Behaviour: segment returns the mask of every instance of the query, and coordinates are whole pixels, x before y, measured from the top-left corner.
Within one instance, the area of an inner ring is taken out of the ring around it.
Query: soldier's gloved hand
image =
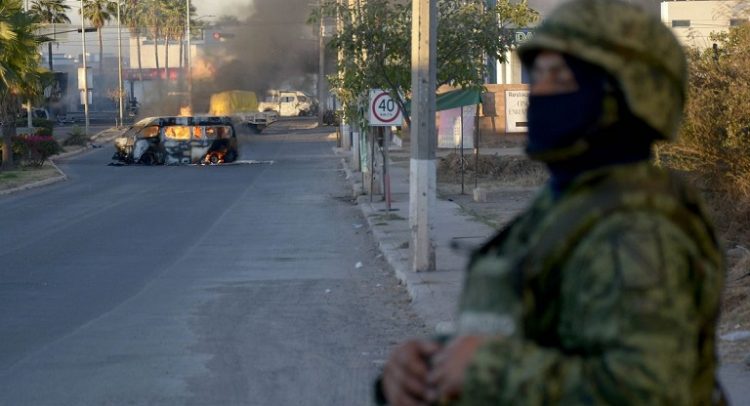
[[[436,353],[432,360],[432,368],[428,376],[428,384],[431,389],[428,400],[432,404],[441,404],[458,399],[460,397],[466,371],[476,351],[489,338],[486,336],[474,335],[458,336]]]
[[[429,360],[440,348],[439,344],[432,341],[420,339],[407,341],[394,349],[385,364],[382,377],[382,388],[389,405],[396,406],[416,406],[427,405],[428,391],[427,378],[429,371]]]

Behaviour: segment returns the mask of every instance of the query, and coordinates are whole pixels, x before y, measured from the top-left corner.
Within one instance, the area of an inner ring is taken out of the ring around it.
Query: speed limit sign
[[[403,115],[398,105],[388,92],[380,89],[371,89],[369,93],[369,122],[370,126],[398,126],[402,124]]]

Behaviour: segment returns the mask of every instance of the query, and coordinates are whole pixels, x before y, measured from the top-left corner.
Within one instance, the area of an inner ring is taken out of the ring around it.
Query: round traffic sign
[[[381,92],[375,96],[371,105],[372,116],[378,121],[384,123],[389,123],[395,121],[400,116],[400,110],[396,102],[393,100],[388,92]]]

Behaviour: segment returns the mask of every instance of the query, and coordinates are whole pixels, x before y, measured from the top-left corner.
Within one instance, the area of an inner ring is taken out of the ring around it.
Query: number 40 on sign
[[[370,126],[398,126],[402,124],[403,115],[398,105],[395,100],[393,100],[388,92],[380,89],[371,89],[369,93],[369,122]]]

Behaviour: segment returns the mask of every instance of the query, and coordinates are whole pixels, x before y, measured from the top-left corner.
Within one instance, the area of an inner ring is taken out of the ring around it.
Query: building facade
[[[750,2],[739,0],[728,0],[724,1],[666,1],[661,3],[661,18],[664,23],[671,28],[683,45],[703,49],[712,47],[711,33],[728,31],[730,27],[748,23],[750,16]]]

